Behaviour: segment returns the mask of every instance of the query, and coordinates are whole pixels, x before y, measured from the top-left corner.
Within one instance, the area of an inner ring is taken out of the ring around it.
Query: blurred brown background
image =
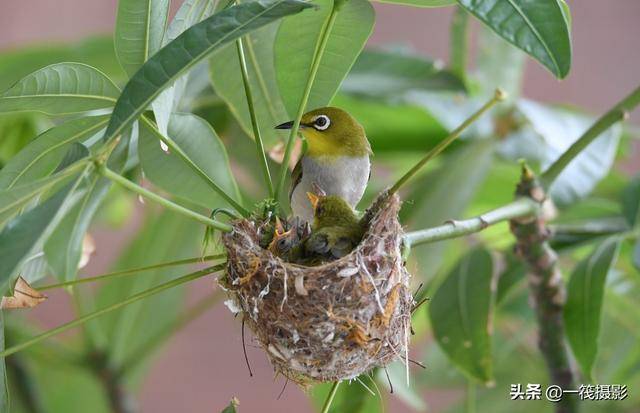
[[[241,412],[311,412],[308,400],[301,390],[290,384],[281,399],[276,400],[283,384],[282,378],[273,379],[273,371],[261,351],[249,346],[248,350],[255,376],[250,379],[243,360],[240,338],[240,323],[220,304],[186,328],[166,345],[143,383],[139,396],[141,412],[219,412],[233,395],[241,400]],[[573,17],[573,67],[567,79],[559,81],[534,62],[528,61],[525,79],[525,96],[542,101],[574,104],[596,112],[602,112],[623,96],[640,81],[640,55],[638,47],[640,36],[640,0],[601,1],[597,0],[569,1]],[[3,0],[0,6],[0,49],[11,49],[30,44],[74,40],[94,34],[111,32],[115,20],[117,0]],[[451,9],[417,9],[376,3],[377,23],[370,44],[406,43],[431,56],[446,60],[448,52],[448,31]],[[97,274],[106,270],[110,261],[119,253],[118,249],[134,231],[135,223],[124,230],[101,229],[93,232],[98,249],[86,273]],[[54,294],[49,301],[38,309],[36,316],[47,326],[53,326],[68,320],[72,315],[64,295]],[[426,393],[425,397],[433,412],[442,411],[458,394]],[[192,287],[191,295],[194,300],[211,288],[210,281],[201,281]],[[398,413],[412,411],[399,402],[392,402],[388,410]],[[632,116],[637,124],[640,114],[637,110]],[[420,358],[420,350],[414,349],[415,358]],[[174,0],[173,9],[181,2]]]

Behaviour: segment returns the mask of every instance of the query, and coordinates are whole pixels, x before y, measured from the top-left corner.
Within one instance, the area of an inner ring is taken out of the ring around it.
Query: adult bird
[[[299,160],[292,173],[292,183],[289,195],[293,215],[298,216],[311,223],[313,217],[313,211],[306,196],[307,192],[315,192],[315,188],[319,187],[328,195],[335,195],[345,200],[350,207],[354,208],[362,197],[370,176],[370,162],[371,148],[363,127],[346,111],[333,107],[325,107],[309,111],[301,117],[300,132],[307,143],[307,151]],[[294,122],[290,121],[277,126],[276,129],[290,129]]]

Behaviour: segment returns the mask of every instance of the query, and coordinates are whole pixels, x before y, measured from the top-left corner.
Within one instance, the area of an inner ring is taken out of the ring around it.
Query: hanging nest
[[[222,236],[228,256],[227,273],[220,281],[231,297],[227,304],[234,312],[240,312],[268,355],[277,372],[302,385],[318,382],[351,379],[375,367],[384,366],[398,358],[407,358],[411,311],[414,303],[409,287],[410,274],[406,271],[401,254],[402,228],[397,218],[400,204],[397,196],[389,197],[382,194],[365,214],[368,229],[360,245],[345,257],[320,266],[308,267],[286,262],[260,247],[255,223],[246,219],[234,222],[233,231]]]

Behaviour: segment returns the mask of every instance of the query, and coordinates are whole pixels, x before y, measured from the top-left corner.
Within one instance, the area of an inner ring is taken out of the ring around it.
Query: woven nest
[[[406,271],[400,252],[402,229],[397,217],[400,204],[398,197],[380,196],[364,216],[370,224],[360,245],[345,257],[320,266],[308,267],[285,262],[259,246],[256,225],[250,220],[235,221],[233,231],[222,237],[228,256],[227,272],[221,282],[231,296],[228,304],[232,311],[241,312],[246,322],[269,357],[276,370],[299,384],[350,379],[379,366],[384,366],[397,358],[405,358],[410,334],[410,316],[414,301],[409,289],[410,274]]]

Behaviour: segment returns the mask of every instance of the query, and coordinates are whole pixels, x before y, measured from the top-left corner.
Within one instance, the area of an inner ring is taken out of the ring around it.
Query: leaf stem
[[[323,405],[323,407],[321,413],[328,413],[336,394],[340,383],[340,381],[335,381],[337,382],[334,382],[326,399]]]
[[[283,189],[290,159],[299,128],[301,119],[305,111],[314,81],[334,24],[338,14],[341,1],[335,0],[334,4],[328,20],[321,33],[319,43],[316,49],[307,81],[298,109],[296,116],[287,141],[279,178],[274,197],[278,201]]]
[[[541,184],[547,190],[567,166],[592,142],[600,135],[614,124],[625,119],[629,111],[633,110],[636,106],[640,104],[640,85],[637,88],[602,116],[549,167],[540,177]]]
[[[251,213],[236,201],[217,184],[197,165],[192,161],[189,157],[178,145],[174,140],[162,134],[153,123],[152,121],[145,116],[141,116],[140,119],[159,140],[165,143],[170,150],[174,153],[191,169],[201,178],[224,199],[244,217],[248,217]]]
[[[452,71],[462,79],[466,79],[466,75],[468,43],[468,17],[469,15],[463,7],[457,6],[452,18],[450,29],[450,66]]]
[[[218,264],[183,276],[159,285],[134,295],[124,300],[88,314],[43,333],[24,342],[6,349],[0,353],[0,357],[6,357],[40,342],[48,338],[83,324],[102,315],[121,308],[125,306],[161,292],[177,286],[197,279],[223,269],[225,264]]]
[[[438,241],[462,236],[478,232],[483,230],[489,226],[500,222],[522,217],[535,215],[539,209],[539,204],[528,198],[523,197],[513,202],[476,217],[459,221],[450,221],[440,226],[411,232],[404,235],[403,240],[405,248]]]
[[[389,195],[393,195],[429,161],[439,154],[454,141],[458,138],[463,131],[497,103],[507,98],[506,93],[500,89],[497,89],[493,97],[487,102],[477,111],[468,118],[442,141],[431,150],[390,188]]]
[[[257,154],[262,170],[265,182],[267,186],[270,197],[274,198],[274,190],[265,152],[262,138],[259,127],[254,105],[253,97],[249,80],[249,76],[245,57],[242,38],[236,39],[236,45],[240,68],[248,107],[256,145]]]
[[[219,254],[215,255],[210,255],[202,257],[197,257],[167,262],[141,267],[112,272],[96,276],[81,278],[65,282],[47,285],[38,288],[38,291],[42,291],[65,287],[86,283],[110,279],[129,275],[133,275],[142,272],[169,267],[214,260],[225,258],[226,254]]]
[[[98,168],[99,172],[105,177],[138,194],[144,197],[160,204],[166,208],[172,210],[185,216],[193,219],[206,225],[217,229],[224,232],[229,232],[233,229],[230,225],[214,220],[181,206],[146,189],[134,183],[109,169],[104,165],[100,165]]]

